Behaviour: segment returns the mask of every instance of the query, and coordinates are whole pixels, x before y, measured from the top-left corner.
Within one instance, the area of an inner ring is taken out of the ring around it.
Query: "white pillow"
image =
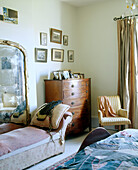
[[[5,93],[3,93],[2,98],[3,102],[3,106],[6,107],[16,107],[17,105],[17,99],[15,94]]]

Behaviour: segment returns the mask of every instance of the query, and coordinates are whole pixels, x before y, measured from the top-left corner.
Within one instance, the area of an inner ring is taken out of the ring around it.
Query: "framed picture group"
[[[51,43],[55,43],[62,44],[62,41],[64,46],[68,46],[68,35],[63,35],[62,37],[62,30],[58,30],[58,29],[51,28],[50,31],[50,41]],[[51,61],[62,62],[64,61],[64,49],[55,48],[51,48]],[[47,62],[47,59],[48,49],[42,48],[35,48],[35,61],[38,62]],[[40,45],[44,47],[45,46],[47,46],[47,41],[48,37],[47,33],[43,32],[40,32]],[[67,53],[68,62],[74,62],[74,50],[67,50],[67,51],[66,55]],[[63,42],[62,40],[63,37]]]

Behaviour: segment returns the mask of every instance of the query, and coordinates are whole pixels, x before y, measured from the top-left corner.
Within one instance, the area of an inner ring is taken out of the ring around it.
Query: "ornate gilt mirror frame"
[[[29,96],[28,91],[28,82],[27,67],[27,63],[26,50],[19,44],[18,43],[6,40],[0,40],[0,45],[4,45],[14,47],[18,49],[19,49],[22,54],[24,58],[23,57],[24,62],[23,60],[24,64],[24,70],[22,70],[24,74],[24,82],[25,88],[24,86],[25,90],[24,88],[25,93],[24,96],[25,94],[26,106],[26,124],[30,123],[29,122],[29,115],[30,111],[29,104],[28,94]]]

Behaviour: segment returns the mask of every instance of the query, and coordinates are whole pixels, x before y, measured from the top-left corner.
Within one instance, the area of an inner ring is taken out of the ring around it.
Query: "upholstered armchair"
[[[106,126],[119,125],[119,129],[119,131],[121,126],[120,125],[126,125],[131,124],[131,122],[128,118],[128,114],[127,110],[123,109],[121,109],[120,97],[118,96],[106,96],[109,101],[111,106],[115,112],[116,114],[116,116],[114,117],[107,117],[103,116],[103,112],[100,110],[100,106],[101,98],[102,97],[104,96],[100,96],[97,99],[98,108],[98,112],[99,126]]]

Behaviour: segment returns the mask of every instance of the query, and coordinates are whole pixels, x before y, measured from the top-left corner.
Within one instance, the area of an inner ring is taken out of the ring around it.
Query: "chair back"
[[[112,107],[117,114],[117,112],[120,108],[121,109],[120,97],[118,95],[114,96],[105,96],[108,97],[109,100]],[[98,110],[99,110],[100,98],[103,96],[98,96],[97,101],[98,106]]]

